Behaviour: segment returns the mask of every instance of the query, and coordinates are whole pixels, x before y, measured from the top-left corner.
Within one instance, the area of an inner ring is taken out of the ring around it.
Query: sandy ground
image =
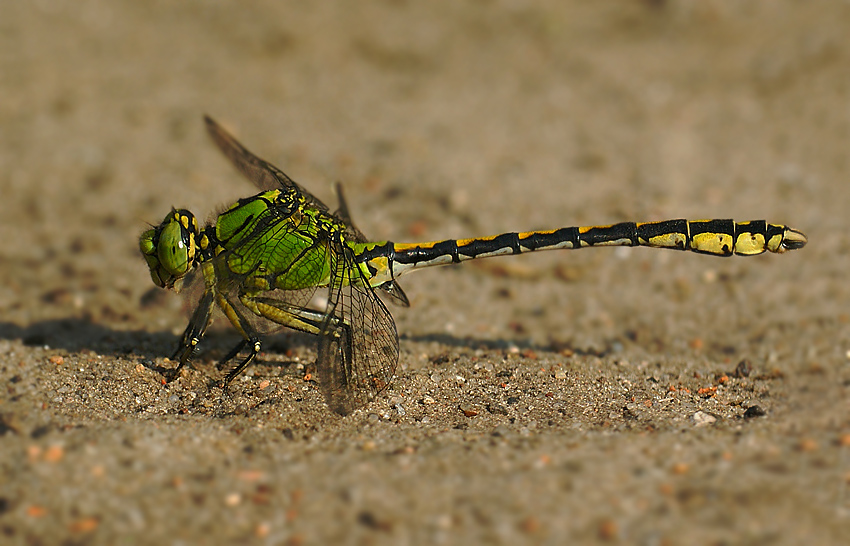
[[[0,21],[0,490],[0,542],[7,544],[330,544],[613,543],[634,544],[838,544],[850,541],[850,222],[846,211],[850,200],[850,5],[846,2],[629,1],[599,2],[332,2],[120,2],[4,1]],[[304,370],[316,354],[310,336],[280,333],[223,402],[209,383],[221,377],[214,362],[239,338],[219,320],[190,371],[167,385],[161,373],[188,318],[181,297],[154,289],[136,247],[138,234],[174,206],[190,208],[202,218],[254,190],[222,158],[203,132],[202,114],[213,114],[252,149],[332,204],[332,182],[343,181],[359,228],[377,240],[416,241],[530,229],[683,217],[764,219],[800,228],[811,240],[806,249],[785,255],[727,259],[649,249],[598,249],[513,257],[425,271],[403,279],[412,308],[394,308],[402,349],[397,381],[372,404],[345,419],[330,412]]]

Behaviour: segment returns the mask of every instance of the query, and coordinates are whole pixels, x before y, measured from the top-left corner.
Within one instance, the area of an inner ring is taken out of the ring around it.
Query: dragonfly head
[[[197,222],[193,214],[185,209],[176,210],[172,209],[160,225],[146,231],[141,236],[139,242],[139,248],[149,267],[152,280],[157,286],[165,288],[174,288],[176,292],[181,289],[183,277],[195,266],[198,247],[196,240],[199,232]]]

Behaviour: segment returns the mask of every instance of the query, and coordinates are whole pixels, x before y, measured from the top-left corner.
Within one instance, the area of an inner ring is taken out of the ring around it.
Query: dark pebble
[[[759,417],[766,415],[766,411],[759,406],[756,405],[748,407],[743,416],[746,420],[747,419]]]

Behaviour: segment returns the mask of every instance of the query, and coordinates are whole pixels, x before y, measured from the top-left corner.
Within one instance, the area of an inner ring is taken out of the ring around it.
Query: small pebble
[[[797,447],[799,451],[804,452],[812,452],[818,450],[818,444],[813,439],[809,438],[803,438],[799,443]]]
[[[29,461],[33,461],[37,460],[40,456],[42,452],[41,447],[37,445],[30,445],[27,449],[27,454]]]
[[[607,519],[601,522],[598,528],[598,535],[601,540],[608,541],[617,539],[619,534],[617,525],[613,520]]]
[[[237,477],[242,480],[251,483],[257,482],[265,477],[265,474],[261,471],[254,469],[246,469],[248,470],[243,470],[237,473]]]
[[[748,407],[743,416],[745,419],[749,419],[757,417],[766,416],[766,411],[759,406],[754,405],[749,407]]]
[[[270,532],[270,525],[267,523],[259,523],[255,529],[255,536],[259,538],[264,538],[268,536]]]
[[[32,505],[27,508],[26,512],[27,516],[32,517],[41,517],[46,515],[47,511],[45,508],[37,505]]]
[[[51,463],[56,463],[60,461],[64,456],[64,450],[62,446],[55,445],[48,448],[44,453],[44,460]]]
[[[99,519],[92,517],[80,519],[74,522],[69,525],[69,530],[73,533],[87,533],[96,530],[99,524]]]
[[[540,528],[540,522],[537,518],[533,516],[529,516],[522,521],[520,525],[521,530],[528,534],[535,534]]]
[[[748,377],[752,371],[752,365],[749,360],[745,359],[740,361],[736,367],[735,371],[732,375],[739,378]]]
[[[692,418],[696,426],[702,426],[710,424],[716,422],[717,418],[712,415],[702,411],[698,411],[693,414]]]

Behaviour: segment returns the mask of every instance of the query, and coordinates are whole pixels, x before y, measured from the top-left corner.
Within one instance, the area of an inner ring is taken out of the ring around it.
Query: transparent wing
[[[354,225],[341,184],[337,183],[335,187],[337,194],[339,204],[338,209],[334,212],[334,216],[342,222],[346,227],[346,234],[349,240],[353,240],[357,242],[368,242],[368,240],[358,228]],[[399,284],[394,280],[382,284],[378,288],[395,304],[402,307],[410,307],[409,300]]]
[[[326,212],[329,210],[327,206],[314,196],[290,178],[278,168],[259,158],[246,149],[231,135],[209,116],[204,117],[208,132],[214,142],[224,154],[235,165],[237,169],[259,188],[265,191],[283,188],[293,188],[299,191],[305,198],[319,209]]]
[[[388,386],[393,379],[397,366],[399,354],[398,336],[392,316],[366,280],[356,263],[352,250],[338,240],[332,255],[332,271],[328,305],[319,336],[317,368],[319,383],[328,405],[333,411],[345,415],[365,404]]]
[[[354,224],[344,195],[342,184],[336,182],[335,187],[339,204],[337,210],[333,213],[346,227],[346,233],[350,239],[359,242],[367,242],[367,238],[363,234]]]

